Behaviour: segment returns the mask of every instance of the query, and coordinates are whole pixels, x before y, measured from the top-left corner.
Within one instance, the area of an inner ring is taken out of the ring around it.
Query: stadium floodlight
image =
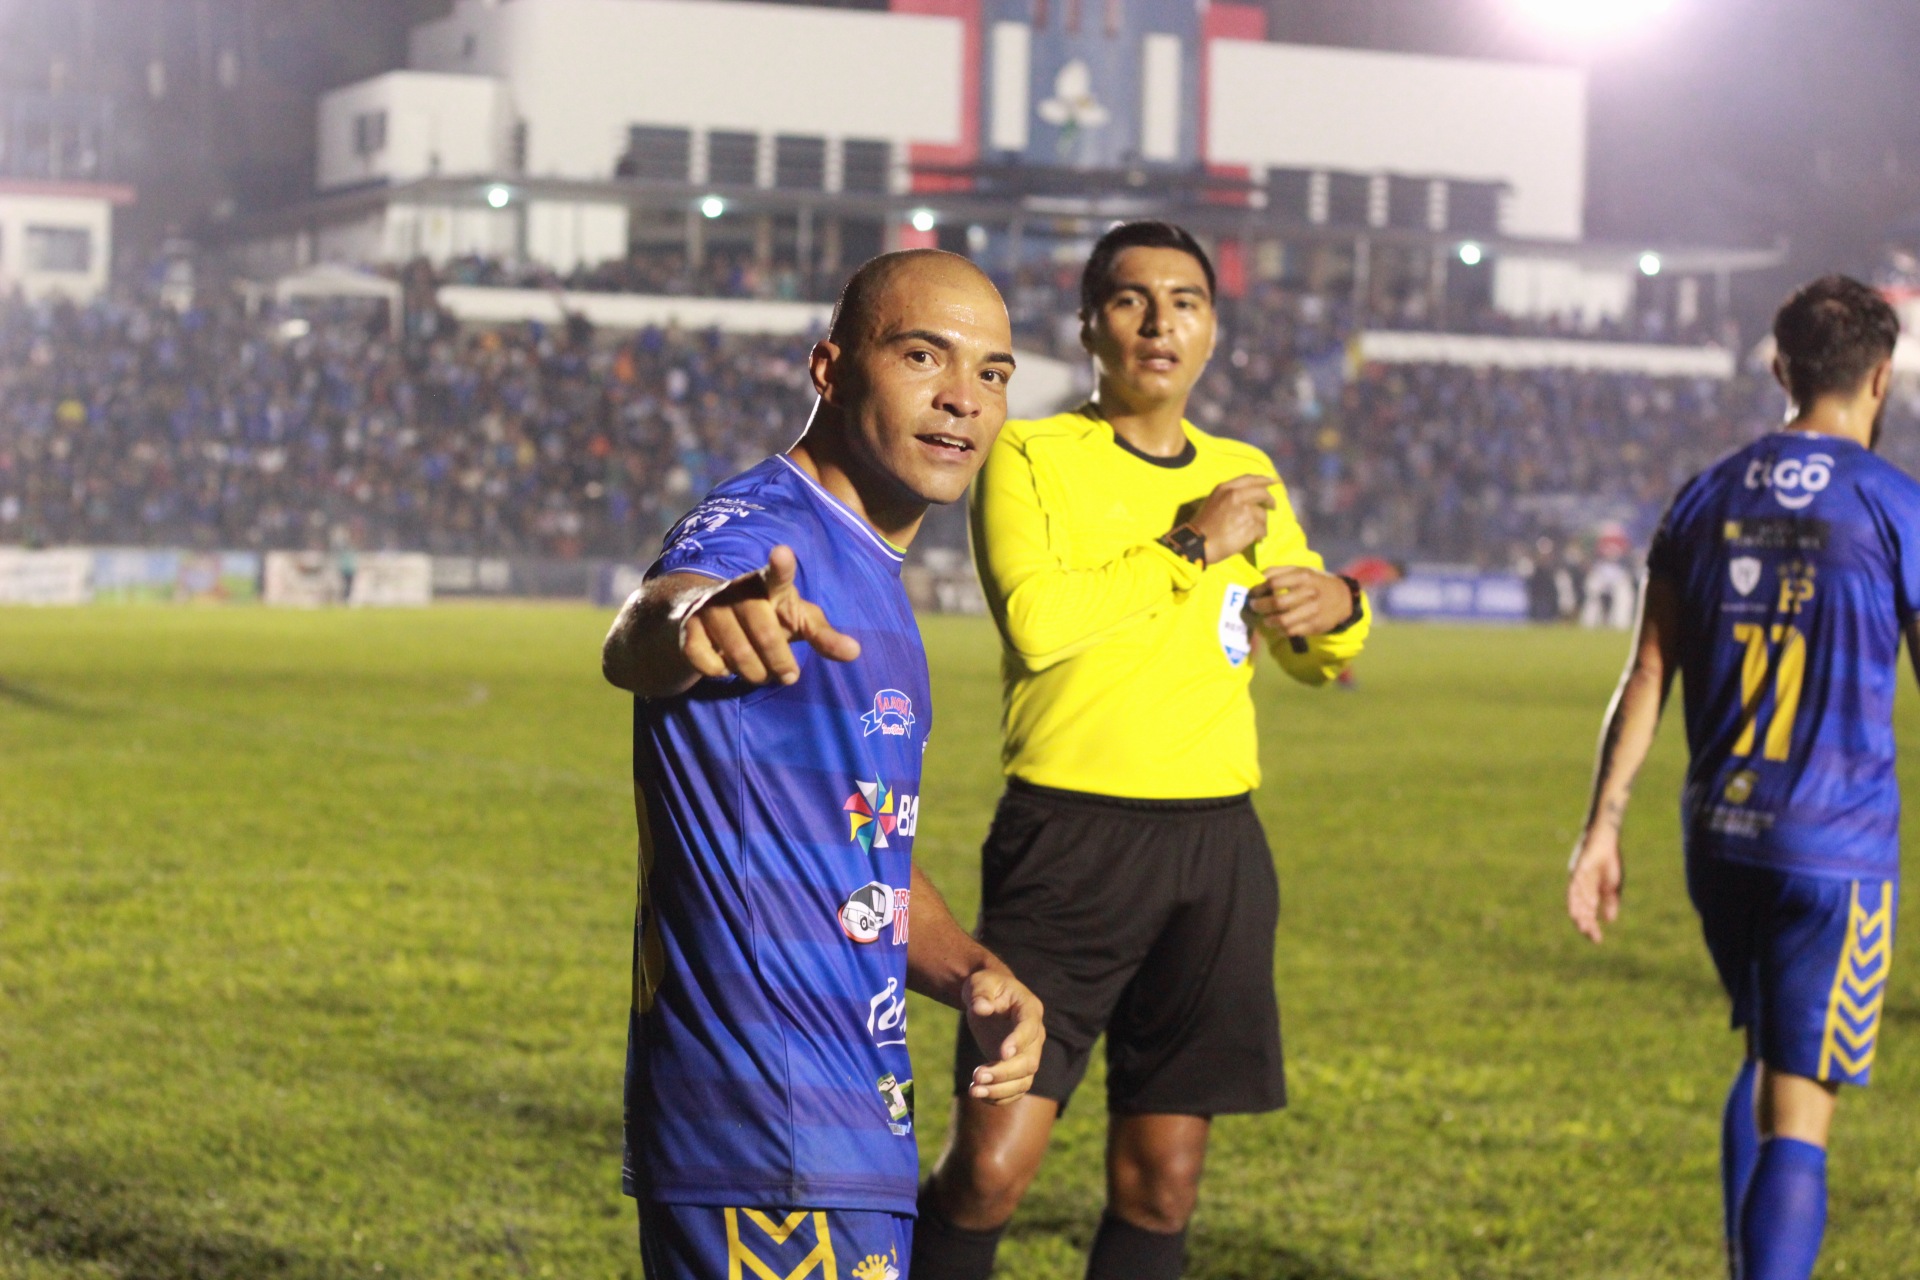
[[[716,219],[722,216],[726,208],[726,203],[722,198],[716,195],[709,195],[700,202],[699,209],[702,215],[708,219]]]
[[[503,185],[496,184],[488,188],[485,195],[486,203],[495,210],[505,209],[510,202],[512,194],[510,189]]]
[[[1662,260],[1657,253],[1649,251],[1642,254],[1638,260],[1638,268],[1643,276],[1652,277],[1659,275],[1662,269]]]
[[[937,221],[936,215],[931,209],[921,208],[914,210],[910,216],[910,224],[915,231],[923,233],[930,232],[935,228]]]
[[[1483,253],[1481,246],[1473,242],[1465,242],[1458,247],[1458,259],[1465,265],[1470,267],[1478,265],[1482,261]]]
[[[1509,0],[1515,10],[1532,24],[1561,35],[1577,38],[1594,38],[1634,33],[1674,9],[1675,0]]]

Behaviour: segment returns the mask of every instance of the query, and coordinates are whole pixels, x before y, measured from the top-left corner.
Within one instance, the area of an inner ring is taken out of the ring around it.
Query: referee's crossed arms
[[[1264,628],[1297,641],[1332,630],[1351,615],[1357,603],[1344,580],[1301,566],[1280,566],[1265,570],[1265,581],[1249,593],[1248,605]],[[1271,490],[1281,482],[1275,477],[1250,473],[1221,483],[1212,490],[1196,515],[1182,526],[1200,536],[1203,564],[1210,566],[1245,551],[1268,534],[1268,514],[1277,504]]]

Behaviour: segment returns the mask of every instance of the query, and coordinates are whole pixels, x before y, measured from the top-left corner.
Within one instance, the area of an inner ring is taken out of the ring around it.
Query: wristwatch
[[[1329,630],[1328,634],[1337,634],[1351,628],[1361,620],[1365,613],[1362,585],[1357,579],[1348,575],[1336,575],[1350,588],[1353,602],[1351,612],[1345,620]]]
[[[1206,564],[1206,537],[1189,524],[1181,524],[1156,540],[1178,556],[1204,568]]]

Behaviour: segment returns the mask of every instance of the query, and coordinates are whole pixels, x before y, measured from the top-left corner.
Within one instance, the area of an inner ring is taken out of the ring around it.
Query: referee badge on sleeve
[[[1224,653],[1231,665],[1237,667],[1246,661],[1251,651],[1250,635],[1243,611],[1249,596],[1248,588],[1237,584],[1229,584],[1226,588],[1218,623],[1218,638]]]

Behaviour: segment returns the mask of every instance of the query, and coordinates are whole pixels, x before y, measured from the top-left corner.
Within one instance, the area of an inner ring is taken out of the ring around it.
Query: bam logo
[[[795,1210],[778,1224],[757,1209],[724,1209],[728,1248],[728,1280],[745,1280],[749,1275],[757,1280],[805,1280],[819,1271],[821,1280],[840,1280],[826,1213],[821,1211]],[[814,1247],[791,1270],[783,1271],[768,1263],[741,1239],[740,1218],[743,1214],[750,1223],[757,1227],[768,1243],[760,1248],[776,1256],[797,1251],[805,1242],[796,1242],[795,1249],[785,1249],[789,1240],[810,1216],[813,1221]]]

